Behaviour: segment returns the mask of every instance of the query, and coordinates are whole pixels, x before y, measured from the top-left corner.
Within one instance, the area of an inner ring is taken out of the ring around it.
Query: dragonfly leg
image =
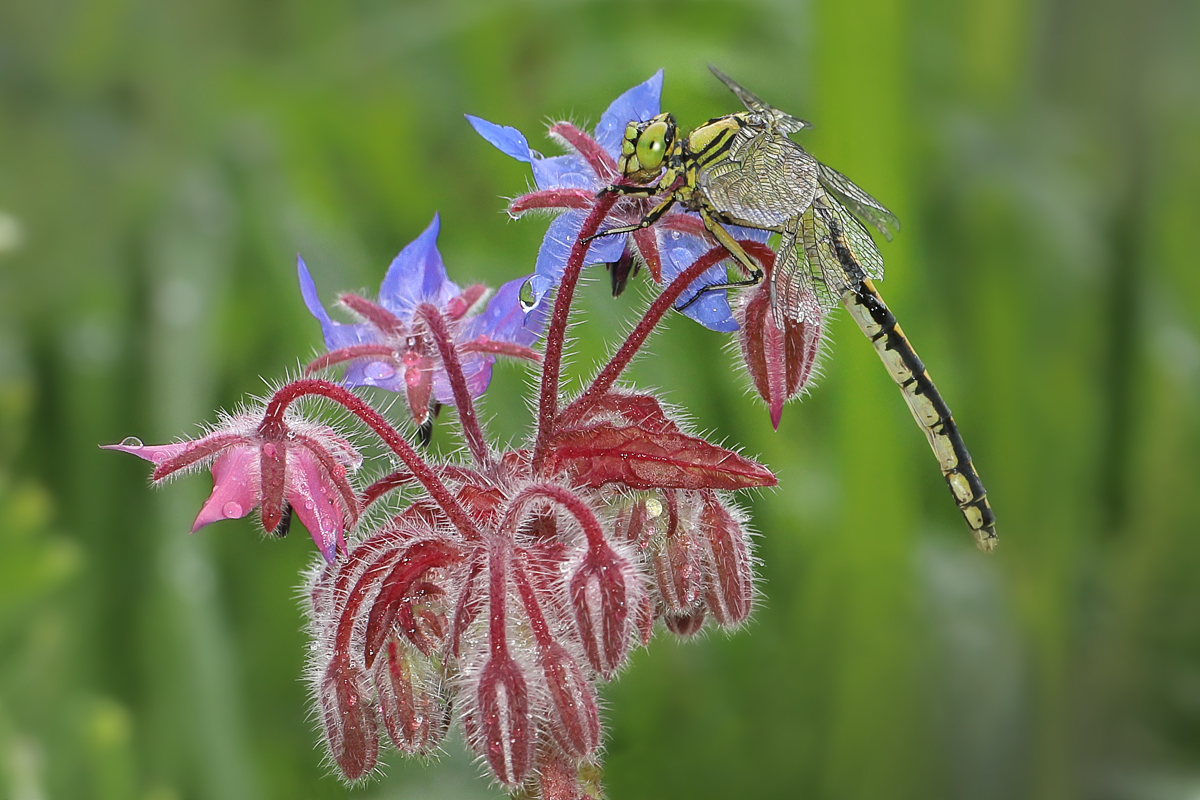
[[[590,241],[597,238],[613,235],[628,233],[647,228],[654,224],[669,210],[676,200],[673,193],[652,209],[636,224],[615,227],[601,231],[589,237],[584,241]]]
[[[743,288],[760,284],[764,278],[764,270],[744,249],[720,223],[714,219],[706,208],[700,208],[699,213],[706,228],[741,266],[749,274],[746,280],[705,285],[683,304],[676,306],[676,310],[683,311],[694,303],[707,292],[735,288]]]

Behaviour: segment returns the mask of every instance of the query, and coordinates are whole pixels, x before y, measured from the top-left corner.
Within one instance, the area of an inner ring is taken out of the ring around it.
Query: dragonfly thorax
[[[631,121],[628,125],[624,135],[618,167],[623,176],[638,183],[645,183],[658,176],[669,153],[676,147],[676,122],[670,113],[662,113],[645,122]]]

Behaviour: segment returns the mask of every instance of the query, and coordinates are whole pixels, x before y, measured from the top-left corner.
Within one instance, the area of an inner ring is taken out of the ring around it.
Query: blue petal
[[[581,156],[571,154],[546,158],[537,158],[532,161],[532,169],[538,189],[579,188],[597,192],[602,185],[595,172]]]
[[[360,359],[350,363],[344,374],[343,383],[348,386],[371,386],[398,393],[406,391],[401,371],[396,369],[395,365],[385,361],[373,361],[365,359]]]
[[[709,244],[696,237],[676,231],[664,230],[659,233],[658,241],[664,282],[668,284],[677,276],[711,248]],[[717,290],[703,293],[697,300],[683,310],[684,314],[710,329],[722,332],[732,332],[739,328],[730,308],[725,291]],[[681,297],[680,303],[686,302],[699,290],[706,286],[728,282],[727,270],[720,263],[704,273],[688,287]]]
[[[766,243],[772,234],[771,231],[756,228],[752,228],[733,225],[724,225],[725,229],[736,239],[748,239],[762,243]]]
[[[341,324],[332,320],[321,303],[313,280],[302,258],[298,255],[297,270],[303,299],[310,312],[320,323],[327,349],[334,350],[356,344],[377,342],[373,327],[361,324]]]
[[[530,163],[533,159],[533,153],[530,149],[526,139],[522,133],[516,129],[508,126],[502,126],[468,114],[465,117],[478,134],[502,152],[520,161]]]
[[[470,397],[476,398],[482,395],[490,382],[495,357],[488,354],[470,354],[462,359],[461,364]],[[455,406],[453,391],[447,374],[444,369],[436,369],[433,374],[433,396],[436,401],[445,405]]]
[[[535,304],[539,304],[546,293],[560,282],[571,250],[578,236],[587,212],[579,210],[572,210],[563,213],[550,223],[538,253],[534,275],[529,281]],[[585,264],[615,261],[620,258],[625,246],[625,236],[617,235],[593,240],[585,257]]]
[[[527,314],[520,303],[520,289],[530,276],[526,276],[505,283],[489,301],[484,313],[470,319],[464,330],[463,339],[470,340],[483,335],[493,340],[513,343],[530,347],[542,335],[548,313],[548,304],[541,304]]]
[[[400,318],[410,318],[416,305],[426,301],[440,306],[459,293],[458,287],[448,280],[444,266],[436,245],[440,224],[437,214],[425,231],[399,253],[390,266],[381,285],[379,303]]]
[[[595,129],[595,140],[616,159],[618,155],[627,124],[633,120],[646,121],[660,113],[660,103],[663,71],[660,69],[646,81],[630,89],[613,101],[601,117]]]

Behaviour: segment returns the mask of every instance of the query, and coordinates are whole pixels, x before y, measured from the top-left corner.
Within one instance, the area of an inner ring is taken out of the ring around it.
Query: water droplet
[[[647,498],[645,502],[645,506],[647,514],[651,519],[656,518],[662,514],[663,510],[662,502],[655,498]]]
[[[222,508],[222,514],[227,519],[233,519],[240,518],[244,514],[242,507],[238,502],[231,501],[224,504]]]
[[[129,449],[141,449],[145,444],[137,437],[130,436],[121,441],[120,446]]]
[[[262,445],[262,454],[269,458],[274,458],[277,454],[277,449],[274,443],[268,442]]]
[[[533,310],[538,304],[538,299],[535,295],[532,284],[533,280],[532,278],[523,283],[519,292],[519,302],[523,311],[528,312]]]
[[[369,363],[364,370],[366,378],[373,381],[382,381],[391,379],[395,374],[395,368],[389,363],[380,361]]]
[[[417,365],[420,360],[420,356],[415,352],[409,349],[402,357],[402,361],[405,366],[411,367]]]

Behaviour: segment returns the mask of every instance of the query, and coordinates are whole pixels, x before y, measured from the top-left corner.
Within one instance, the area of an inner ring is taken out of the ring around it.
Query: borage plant
[[[746,620],[755,596],[746,515],[733,504],[730,493],[777,483],[767,467],[691,432],[654,395],[620,383],[623,372],[675,305],[710,328],[737,332],[745,362],[776,423],[784,401],[802,391],[818,354],[820,319],[777,324],[765,284],[739,291],[731,308],[723,292],[696,293],[707,284],[722,282],[728,252],[710,240],[695,215],[677,211],[630,237],[588,240],[604,226],[641,218],[648,201],[597,191],[616,179],[615,158],[627,122],[657,115],[661,73],[619,97],[606,111],[592,136],[565,122],[550,127],[571,154],[543,159],[517,131],[472,118],[472,124],[497,148],[532,164],[538,189],[511,202],[513,215],[535,208],[563,212],[551,224],[532,276],[508,282],[487,303],[483,286],[460,288],[448,280],[436,247],[437,220],[393,261],[376,300],[345,294],[338,303],[358,320],[344,325],[330,319],[302,260],[298,269],[304,302],[321,323],[328,351],[262,403],[223,417],[204,437],[148,447],[133,439],[111,447],[153,462],[155,484],[190,469],[210,468],[214,486],[193,527],[247,515],[256,507],[265,532],[283,536],[294,513],[310,532],[323,558],[307,586],[312,685],[331,758],[346,779],[358,780],[375,768],[382,738],[406,754],[433,754],[455,720],[494,778],[516,796],[563,800],[594,795],[602,733],[596,684],[615,675],[635,646],[648,643],[658,622],[678,635],[694,635],[710,620],[727,629]],[[565,343],[581,269],[596,261],[609,263],[618,290],[636,262],[663,287],[626,339],[580,394],[564,404],[559,385]],[[474,409],[498,355],[522,359],[539,369],[536,419],[525,447],[499,450],[489,439]],[[439,406],[454,406],[463,456],[441,461],[410,445],[396,425],[351,389],[373,385],[403,394],[418,439],[425,439]],[[366,485],[357,477],[362,459],[345,426],[369,429],[402,467]],[[740,244],[769,269],[775,258],[760,232],[738,231]],[[335,424],[297,409],[305,397],[345,409]],[[340,382],[316,376],[339,364],[346,368]],[[390,501],[403,508],[366,514]],[[531,349],[545,329],[544,350]]]

